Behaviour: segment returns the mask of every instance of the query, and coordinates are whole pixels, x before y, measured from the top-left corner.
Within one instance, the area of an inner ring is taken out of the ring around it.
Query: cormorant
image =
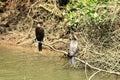
[[[68,54],[68,58],[69,58],[71,64],[75,65],[75,58],[74,60],[75,56],[76,52],[77,53],[78,48],[78,44],[77,37],[74,35],[73,34],[72,39],[70,42]]]
[[[41,51],[42,51],[42,44],[44,36],[44,33],[43,22],[39,22],[37,25],[36,29],[35,27],[35,32],[36,38],[38,42],[38,50]]]

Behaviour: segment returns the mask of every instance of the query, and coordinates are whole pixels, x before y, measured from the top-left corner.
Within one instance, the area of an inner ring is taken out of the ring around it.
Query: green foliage
[[[75,32],[79,32],[84,33],[86,38],[87,38],[89,42],[93,42],[95,45],[99,45],[103,47],[105,50],[105,48],[109,48],[114,45],[114,41],[112,37],[114,35],[113,32],[116,32],[119,28],[119,24],[120,16],[119,11],[120,13],[119,1],[117,0],[75,0],[77,1],[72,1],[66,6],[66,10],[65,19],[70,22],[69,23],[68,29],[65,30],[67,34],[69,31],[69,33],[74,31]],[[77,22],[77,26],[74,26],[74,24],[76,24]],[[116,36],[118,36],[117,33]]]
[[[85,26],[89,26],[87,25],[92,26],[97,26],[101,23],[103,23],[106,19],[106,18],[110,17],[108,15],[108,11],[106,9],[102,9],[100,12],[97,8],[98,5],[102,5],[106,4],[111,1],[119,1],[117,0],[71,0],[71,2],[66,6],[66,10],[65,19],[66,19],[71,23],[68,25],[74,27],[72,26],[76,23],[80,23],[80,25]]]

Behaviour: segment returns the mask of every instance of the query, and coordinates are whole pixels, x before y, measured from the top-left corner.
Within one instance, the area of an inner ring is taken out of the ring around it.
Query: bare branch
[[[100,72],[100,71],[101,70],[97,71],[93,74],[90,76],[88,80],[91,80],[96,74]]]
[[[75,59],[85,64],[91,68],[96,70],[104,72],[113,74],[120,75],[120,72],[109,71],[101,69],[98,68],[93,66],[86,62],[76,57]]]

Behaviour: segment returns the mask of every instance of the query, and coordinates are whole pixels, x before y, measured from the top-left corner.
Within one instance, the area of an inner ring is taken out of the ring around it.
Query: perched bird
[[[72,37],[72,40],[70,42],[68,54],[68,57],[70,61],[70,63],[74,65],[75,63],[75,54],[77,53],[78,47],[78,43],[77,38],[74,34]]]
[[[41,51],[42,51],[42,44],[44,36],[44,33],[43,22],[39,22],[36,27],[35,30],[36,39],[38,42],[38,50]]]

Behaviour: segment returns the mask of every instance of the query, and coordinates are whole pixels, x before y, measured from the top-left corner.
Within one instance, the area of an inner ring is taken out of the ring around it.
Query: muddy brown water
[[[55,56],[44,55],[38,54],[33,53],[35,52],[24,50],[26,49],[12,48],[8,48],[0,45],[0,80],[87,80],[86,78],[84,69],[77,69],[77,70],[70,67],[69,66],[65,66],[66,62],[66,60],[65,59],[55,55]],[[92,80],[120,80],[120,76],[112,75],[114,74],[102,73],[98,73],[96,76],[91,79]],[[95,71],[90,70],[88,71],[87,72],[89,77]],[[52,52],[48,53],[51,54],[51,53]]]

